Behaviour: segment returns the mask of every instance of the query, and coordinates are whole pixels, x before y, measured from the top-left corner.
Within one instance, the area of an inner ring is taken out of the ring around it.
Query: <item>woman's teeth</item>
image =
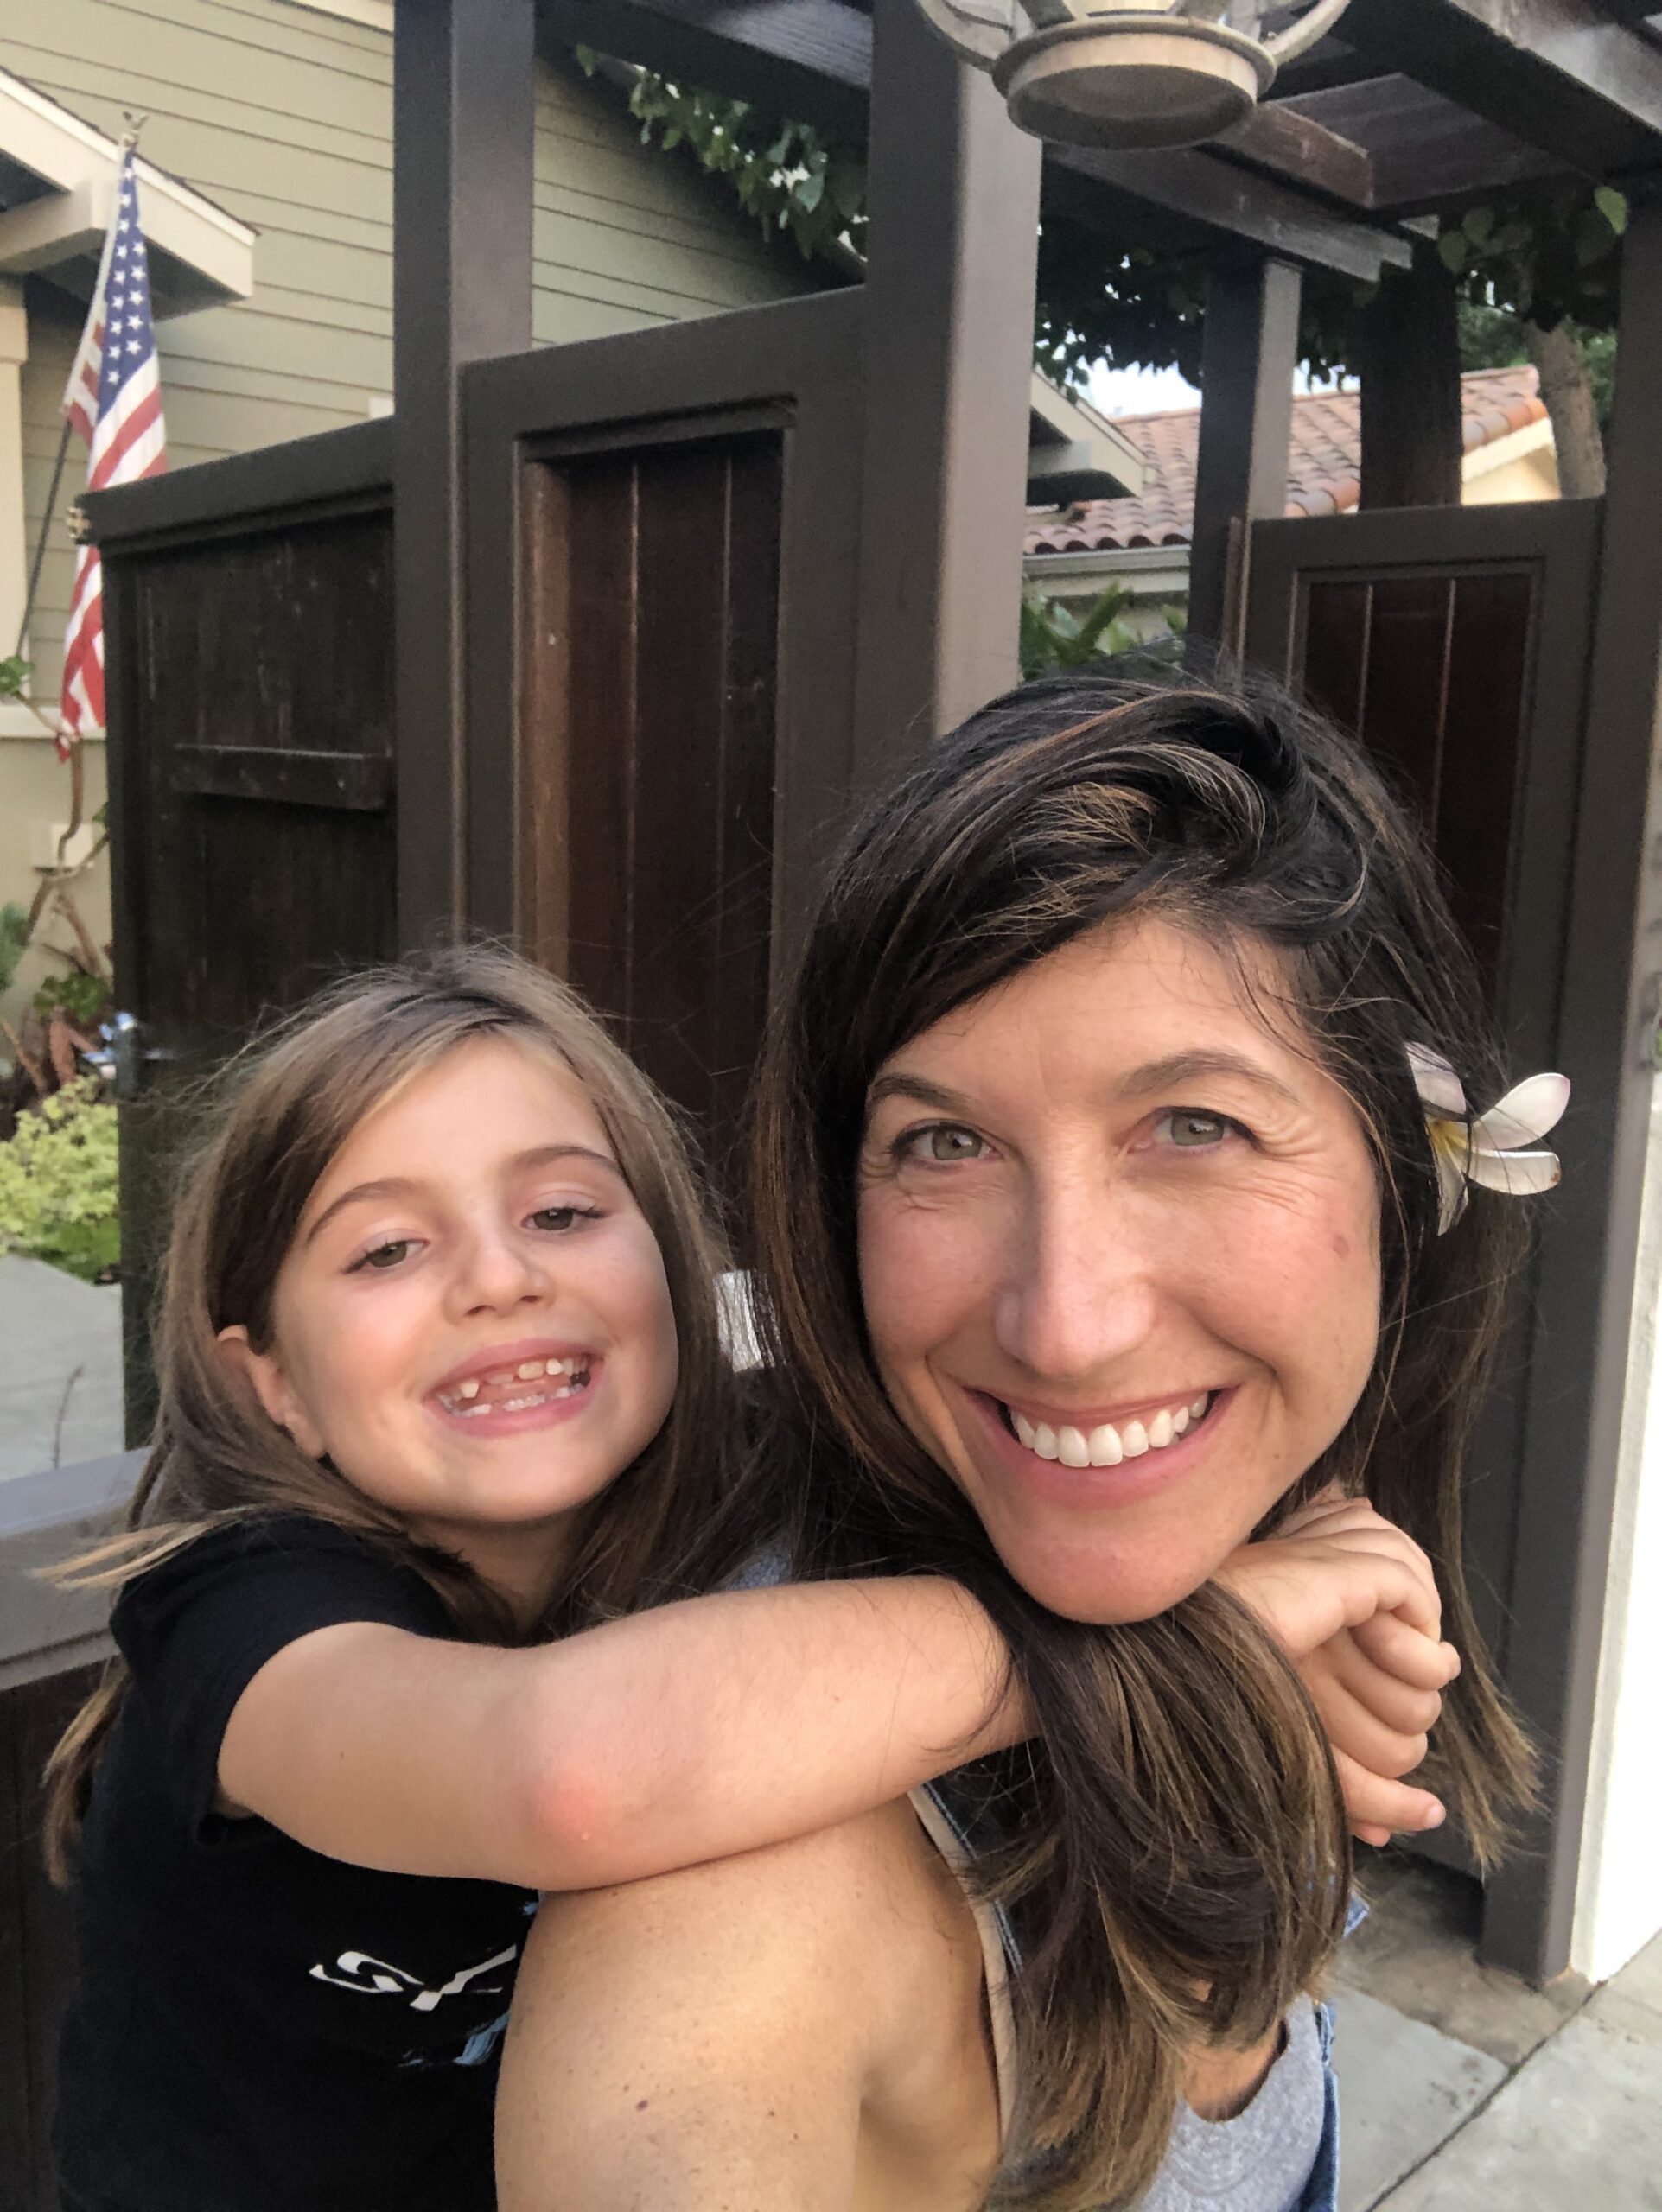
[[[1159,1410],[1146,1420],[1134,1419],[1118,1425],[1104,1423],[1087,1431],[1071,1426],[1056,1427],[1032,1421],[1013,1408],[1006,1408],[1016,1435],[1023,1446],[1042,1459],[1073,1467],[1108,1467],[1170,1445],[1205,1416],[1211,1402],[1211,1393],[1202,1393],[1192,1401]]]
[[[590,1361],[587,1355],[565,1358],[532,1359],[467,1379],[438,1394],[440,1402],[450,1414],[464,1418],[492,1412],[522,1410],[570,1396],[589,1384]],[[558,1387],[501,1395],[517,1383],[527,1384],[552,1379]]]

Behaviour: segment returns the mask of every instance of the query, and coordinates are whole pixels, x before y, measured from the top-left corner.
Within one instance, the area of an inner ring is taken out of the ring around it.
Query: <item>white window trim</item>
[[[393,28],[393,0],[289,0],[290,4],[392,35]]]

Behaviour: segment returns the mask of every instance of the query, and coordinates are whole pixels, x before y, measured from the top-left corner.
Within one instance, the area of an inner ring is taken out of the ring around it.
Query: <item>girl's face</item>
[[[1337,1436],[1360,1395],[1376,1352],[1379,1308],[1379,1190],[1360,1122],[1340,1086],[1245,1001],[1237,968],[1195,935],[1153,919],[1093,932],[1037,963],[901,1047],[873,1082],[860,1168],[859,1249],[865,1315],[883,1384],[907,1426],[966,1493],[1011,1574],[1054,1611],[1096,1623],[1148,1618],[1197,1589]],[[1248,955],[1249,974],[1274,988],[1274,961]]]
[[[268,1413],[312,1456],[328,1456],[346,1478],[499,1581],[546,1580],[570,1541],[573,1517],[645,1448],[667,1416],[677,1377],[677,1339],[661,1254],[584,1090],[551,1058],[505,1039],[481,1039],[460,1047],[367,1116],[349,1137],[313,1190],[277,1280],[271,1346],[252,1352],[241,1329],[226,1331]]]

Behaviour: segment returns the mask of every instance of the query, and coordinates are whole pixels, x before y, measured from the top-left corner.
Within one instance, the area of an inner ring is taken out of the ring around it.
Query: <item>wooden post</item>
[[[1617,379],[1559,1021],[1557,1064],[1572,1076],[1576,1091],[1559,1140],[1566,1188],[1576,1192],[1543,1249],[1537,1308],[1559,1317],[1531,1345],[1512,1604],[1533,1632],[1508,1650],[1508,1684],[1546,1758],[1548,1810],[1488,1885],[1481,1954],[1487,1961],[1544,1982],[1569,1965],[1587,1802],[1639,1251],[1640,1211],[1657,1075],[1662,986],[1662,532],[1656,528],[1658,457],[1662,452],[1662,200],[1634,204],[1623,242]]]
[[[531,347],[535,15],[532,0],[399,0],[394,50],[394,460],[398,925],[406,945],[454,927],[463,912],[464,620],[459,371],[468,361]]]
[[[1456,296],[1453,277],[1430,247],[1420,245],[1411,270],[1382,269],[1378,292],[1360,315],[1361,507],[1366,508],[1459,505],[1462,488],[1463,434]]]
[[[1013,126],[990,80],[957,60],[909,0],[876,0],[869,134],[865,430],[855,750],[856,781],[869,785],[895,756],[949,727],[1016,679],[1041,145]]]
[[[1188,636],[1202,647],[1216,645],[1239,654],[1245,614],[1246,524],[1278,517],[1285,512],[1293,378],[1296,362],[1301,281],[1298,268],[1275,257],[1219,264],[1208,278],[1202,364],[1202,401],[1190,573]]]

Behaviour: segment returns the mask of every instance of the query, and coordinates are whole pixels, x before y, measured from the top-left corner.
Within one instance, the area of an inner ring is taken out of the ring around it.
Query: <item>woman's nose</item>
[[[1158,1260],[1133,1210],[1103,1193],[1035,1206],[1009,1251],[996,1302],[993,1329],[1000,1349],[1036,1376],[1061,1381],[1087,1381],[1143,1344],[1154,1324],[1159,1300]]]

